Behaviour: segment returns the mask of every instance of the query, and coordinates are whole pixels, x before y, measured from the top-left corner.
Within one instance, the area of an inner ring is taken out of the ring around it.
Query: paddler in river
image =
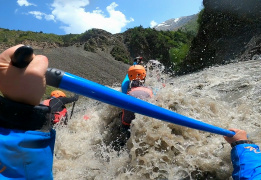
[[[147,100],[153,96],[153,93],[151,89],[145,86],[146,72],[145,68],[141,65],[134,65],[129,68],[128,73],[128,77],[130,81],[130,87],[127,92],[128,95],[144,100]],[[135,118],[135,113],[131,111],[122,109],[122,112],[121,117],[121,121],[120,134],[118,140],[114,143],[117,144],[121,147],[125,145],[127,141],[130,137],[130,127],[132,122]]]
[[[125,78],[122,83],[121,86],[121,91],[125,94],[127,94],[128,89],[130,84],[130,80],[128,76],[128,74],[126,74]],[[140,56],[136,57],[133,61],[133,65],[143,65],[143,61],[141,60],[144,59]]]
[[[51,117],[53,124],[58,124],[56,123],[62,124],[60,123],[67,125],[68,120],[68,116],[67,109],[65,105],[69,103],[72,103],[77,101],[79,97],[80,96],[76,94],[72,97],[66,97],[66,95],[63,91],[59,90],[55,90],[51,92],[50,97],[49,99],[44,100],[41,104],[51,107]]]

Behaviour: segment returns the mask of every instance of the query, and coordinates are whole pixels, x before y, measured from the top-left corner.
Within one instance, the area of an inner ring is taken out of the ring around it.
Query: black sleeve
[[[78,100],[79,95],[75,94],[75,96],[71,97],[59,97],[59,100],[61,100],[63,104],[66,104],[74,102]]]

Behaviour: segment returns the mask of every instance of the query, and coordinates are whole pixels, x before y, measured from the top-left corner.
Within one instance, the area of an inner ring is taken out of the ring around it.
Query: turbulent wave
[[[84,180],[88,179],[103,180],[113,179],[117,180],[132,179],[138,180],[151,179],[165,180],[187,179],[218,179],[222,180],[231,179],[232,167],[230,157],[231,148],[221,135],[217,135],[180,126],[137,114],[131,128],[131,136],[127,143],[126,147],[117,152],[111,145],[118,133],[119,115],[122,109],[83,97],[81,102],[77,102],[74,115],[67,126],[56,126],[57,136],[54,155],[54,180]],[[197,73],[174,78],[152,71],[148,72],[146,84],[154,90],[155,94],[150,102],[159,106],[189,117],[226,129],[231,128],[237,128],[246,130],[251,138],[259,145],[260,139],[261,109],[260,105],[261,97],[261,62],[257,60],[250,61],[209,68]],[[119,86],[114,87],[119,90]]]

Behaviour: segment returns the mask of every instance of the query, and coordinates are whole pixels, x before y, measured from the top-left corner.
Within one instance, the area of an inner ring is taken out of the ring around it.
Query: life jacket
[[[132,87],[131,90],[127,92],[127,94],[140,99],[145,100],[152,97],[153,95],[153,93],[151,89],[144,87],[140,86],[142,87]],[[126,115],[125,110],[122,110],[122,119],[121,117],[122,123],[123,125],[130,126],[132,120],[135,119],[135,114],[133,113],[128,113],[127,118],[128,116],[128,118],[124,120],[124,118]]]
[[[36,106],[19,103],[0,96],[0,127],[5,128],[11,129],[28,130],[36,130],[44,132],[49,132],[52,126],[51,117],[51,108],[47,106],[41,105],[41,104]]]
[[[67,109],[64,107],[62,111],[56,112],[52,112],[52,113],[54,116],[53,123],[55,124],[59,122],[65,118],[67,113]],[[46,99],[48,100],[44,100],[44,101],[40,103],[47,106],[50,106],[50,101],[53,99]]]
[[[127,94],[131,95],[131,94],[136,92],[134,91],[142,91],[144,95],[141,94],[137,96],[135,95],[134,97],[142,99],[151,98],[153,95],[153,91],[150,89],[142,86],[140,87],[132,87],[130,91],[127,92]]]

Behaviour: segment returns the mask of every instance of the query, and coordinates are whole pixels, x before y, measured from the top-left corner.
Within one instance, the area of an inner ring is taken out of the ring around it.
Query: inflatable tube
[[[46,74],[47,84],[56,87],[79,94],[108,104],[144,115],[161,120],[183,126],[212,133],[218,134],[231,137],[235,135],[235,133],[231,131],[202,122],[179,114],[152,104],[125,94],[121,92],[115,90],[99,84],[77,76],[54,68],[49,68]]]

